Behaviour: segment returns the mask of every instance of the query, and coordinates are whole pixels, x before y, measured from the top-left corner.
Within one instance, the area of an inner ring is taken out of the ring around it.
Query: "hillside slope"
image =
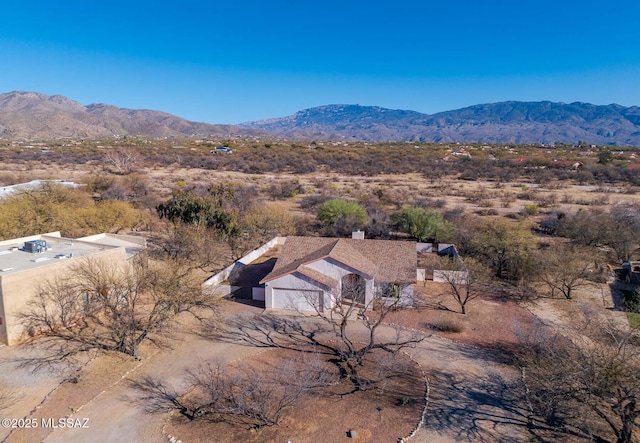
[[[43,139],[62,138],[111,137],[117,135],[133,135],[155,137],[227,136],[260,134],[261,131],[241,128],[233,125],[215,125],[193,122],[159,111],[126,109],[104,104],[93,104],[86,106],[59,95],[50,96],[34,92],[17,91],[0,95],[0,137],[9,138],[39,138]]]

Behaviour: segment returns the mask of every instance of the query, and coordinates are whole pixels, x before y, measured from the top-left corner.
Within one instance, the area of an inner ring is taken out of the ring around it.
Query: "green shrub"
[[[446,242],[451,240],[456,230],[450,222],[445,221],[441,213],[431,208],[423,209],[425,208],[406,207],[392,215],[392,220],[400,231],[404,232],[421,242],[430,240],[438,242]]]
[[[360,224],[367,224],[367,218],[366,209],[356,202],[342,199],[332,199],[321,204],[318,208],[318,218],[324,225],[332,225],[337,223],[338,221],[352,218]]]
[[[627,315],[630,327],[636,329],[640,329],[640,313],[631,312],[627,312]]]

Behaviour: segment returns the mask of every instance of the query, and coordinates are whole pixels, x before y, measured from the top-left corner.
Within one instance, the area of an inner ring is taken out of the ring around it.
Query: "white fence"
[[[439,270],[433,270],[433,282],[454,282],[458,284],[465,284],[468,276],[468,271]]]
[[[241,258],[225,268],[217,274],[208,279],[202,284],[203,290],[210,290],[210,287],[215,286],[220,286],[220,284],[229,278],[233,273],[254,261],[271,249],[279,245],[283,245],[287,237],[274,237],[274,238],[260,247],[250,252]],[[225,296],[229,294],[229,292],[225,294]]]

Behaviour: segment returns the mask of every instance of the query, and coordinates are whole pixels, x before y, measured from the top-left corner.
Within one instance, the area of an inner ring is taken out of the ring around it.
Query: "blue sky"
[[[233,123],[288,115],[305,108],[327,104],[362,104],[432,113],[476,104],[509,100],[583,102],[602,104],[640,105],[640,2],[628,0],[593,1],[531,0],[368,1],[326,0],[321,2],[184,0],[180,2],[117,0],[98,2],[64,0],[57,2],[37,0],[21,2],[9,0],[0,6],[0,93],[20,90],[64,95],[83,104],[106,103],[127,108],[163,110],[191,120],[213,123]]]

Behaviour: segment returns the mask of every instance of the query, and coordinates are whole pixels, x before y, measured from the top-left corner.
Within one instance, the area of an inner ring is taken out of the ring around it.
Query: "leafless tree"
[[[600,322],[596,324],[588,323],[578,331],[574,331],[569,338],[556,334],[536,337],[529,341],[518,357],[523,370],[523,377],[532,409],[550,424],[575,427],[579,429],[584,426],[590,411],[610,429],[617,443],[632,443],[634,431],[640,424],[640,336],[637,330],[621,327],[609,322]],[[584,431],[593,434],[593,430]]]
[[[123,265],[118,265],[106,260],[93,259],[89,257],[80,259],[65,278],[60,277],[41,282],[37,293],[20,316],[27,332],[35,340],[46,340],[65,343],[64,356],[91,349],[112,350],[134,356],[138,356],[139,346],[144,340],[159,336],[168,331],[173,319],[179,314],[187,311],[197,315],[198,309],[215,307],[215,297],[202,293],[199,282],[173,262],[150,262],[142,255]]]
[[[612,207],[610,213],[611,218],[614,220],[615,224],[614,230],[615,234],[612,238],[610,246],[615,250],[618,256],[625,261],[629,261],[633,255],[637,253],[640,248],[640,243],[638,239],[640,235],[640,206],[637,204],[619,204]]]
[[[554,297],[557,292],[561,293],[566,299],[572,299],[574,291],[580,287],[591,285],[593,283],[587,280],[589,270],[593,261],[588,259],[594,254],[594,250],[587,250],[568,244],[559,244],[541,252],[539,258],[539,278],[549,289],[551,297]]]
[[[179,263],[183,267],[191,269],[198,269],[207,271],[212,268],[221,269],[226,262],[221,262],[221,257],[227,255],[226,245],[214,231],[205,227],[174,223],[162,223],[155,231],[150,240],[153,249],[151,255],[164,259],[168,259],[175,263]]]
[[[400,284],[379,284],[375,294],[370,301],[365,301],[365,285],[355,281],[344,280],[340,291],[336,289],[328,292],[322,305],[331,307],[325,311],[320,309],[321,304],[314,297],[305,301],[315,309],[316,317],[324,322],[337,340],[337,345],[329,346],[339,359],[339,365],[357,390],[365,389],[371,385],[372,380],[362,376],[361,370],[365,363],[365,358],[377,349],[393,355],[405,348],[413,347],[425,338],[425,334],[396,325],[387,325],[385,320],[389,313],[401,308],[405,301],[402,296],[405,286]],[[382,334],[382,329],[391,329],[391,333]]]
[[[488,288],[489,275],[486,268],[479,262],[471,258],[466,259],[464,263],[456,257],[444,257],[440,260],[438,274],[447,284],[447,292],[459,306],[461,314],[466,314],[467,308],[467,304],[481,295],[482,291]]]
[[[135,166],[140,160],[138,153],[130,149],[120,149],[113,151],[108,151],[105,156],[105,162],[114,168],[115,172],[119,175],[126,175],[133,172]]]
[[[292,350],[302,353],[312,353],[332,361],[338,367],[341,378],[349,381],[355,391],[376,387],[384,390],[384,382],[390,378],[403,375],[408,369],[408,363],[400,351],[414,346],[426,337],[423,333],[386,323],[387,316],[401,305],[397,295],[402,288],[398,285],[389,285],[387,297],[376,296],[369,306],[375,305],[375,310],[365,310],[366,306],[332,294],[336,304],[329,312],[317,312],[315,316],[290,317],[259,314],[249,317],[240,315],[228,318],[222,323],[206,324],[202,334],[205,338],[234,343],[244,343],[249,346]],[[319,302],[310,298],[308,302]]]
[[[199,368],[189,373],[187,394],[180,395],[161,381],[152,379],[144,379],[133,384],[138,393],[137,399],[147,411],[153,412],[177,409],[190,420],[205,419],[230,422],[256,428],[278,424],[284,413],[295,405],[305,396],[314,391],[328,386],[337,381],[327,369],[326,364],[315,353],[300,353],[291,358],[285,359],[273,367],[259,369],[245,364],[239,366],[225,365],[219,362],[206,362]]]

